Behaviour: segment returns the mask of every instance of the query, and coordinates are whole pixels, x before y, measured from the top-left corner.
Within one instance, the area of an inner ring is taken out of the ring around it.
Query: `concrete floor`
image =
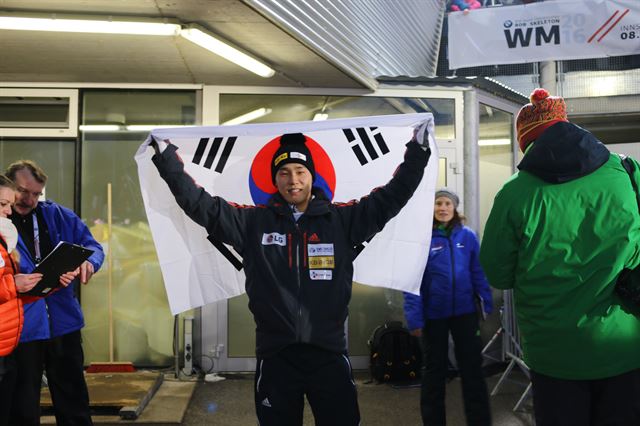
[[[253,403],[253,375],[231,375],[224,381],[213,383],[198,383],[195,391],[183,420],[183,425],[257,425]],[[402,388],[395,388],[389,385],[368,383],[368,373],[361,373],[356,375],[362,424],[366,426],[415,425],[422,424],[420,416],[419,403],[420,387]],[[525,388],[522,384],[525,380],[519,372],[514,372],[491,400],[494,426],[533,426],[534,422],[532,417],[531,400],[527,399],[518,413],[512,410]],[[454,379],[447,385],[447,424],[451,426],[466,425],[464,417],[459,379]],[[304,418],[304,425],[314,425],[313,417],[307,403]],[[501,375],[497,374],[487,378],[487,382],[490,392]]]
[[[224,374],[225,380],[209,383],[193,378],[189,380],[177,380],[170,374],[165,374],[165,380],[138,419],[134,421],[122,420],[116,415],[94,415],[93,420],[96,425],[118,425],[127,424],[200,426],[204,425],[243,426],[257,424],[253,402],[253,374]],[[395,388],[390,385],[371,383],[367,372],[356,372],[355,378],[357,383],[362,426],[386,426],[395,425],[408,426],[421,424],[419,405],[420,387]],[[520,371],[513,371],[501,386],[498,393],[491,397],[493,426],[534,426],[531,404],[531,399],[527,398],[517,413],[512,410],[525,388],[526,381]],[[452,426],[466,426],[461,396],[460,379],[455,379],[447,384],[447,425]],[[502,374],[498,373],[486,378],[489,391],[493,389]],[[314,425],[312,413],[307,404],[304,417],[304,426]],[[55,424],[55,419],[51,415],[42,417],[42,424]]]

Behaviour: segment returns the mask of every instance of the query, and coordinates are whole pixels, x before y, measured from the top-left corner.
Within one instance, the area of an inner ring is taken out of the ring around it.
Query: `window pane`
[[[228,357],[255,357],[255,324],[252,316],[248,308],[248,297],[246,293],[228,300],[228,328],[232,328],[233,332],[228,333]],[[233,323],[232,327],[229,325]]]
[[[52,200],[73,210],[74,208],[75,146],[74,141],[62,141],[14,140],[0,138],[0,148],[1,170],[3,174],[8,165],[15,161],[23,159],[29,159],[34,161],[44,170],[48,177],[43,198]]]
[[[447,178],[446,174],[447,170],[447,158],[441,158],[443,157],[439,158],[438,175],[437,179],[436,188],[442,188],[447,186]]]
[[[480,104],[479,143],[479,167],[480,189],[480,238],[483,233],[484,227],[493,203],[494,197],[505,182],[513,173],[512,165],[513,115],[484,104]]]
[[[229,94],[220,96],[220,123],[224,123],[253,111],[264,109],[265,115],[251,121],[253,123],[283,122],[312,120],[319,113],[327,114],[328,119],[367,116],[430,112],[434,115],[436,126],[436,138],[441,139],[451,139],[455,138],[454,124],[455,120],[455,104],[453,99],[399,98],[364,97],[321,96],[275,95],[257,95]]]
[[[173,364],[172,338],[173,334],[173,317],[170,312],[155,250],[146,218],[134,158],[134,154],[148,133],[128,131],[126,125],[195,125],[195,91],[85,91],[82,129],[89,129],[82,132],[82,216],[90,226],[93,235],[108,249],[107,184],[112,183],[112,223],[111,254],[113,270],[109,272],[106,260],[101,270],[83,290],[82,301],[86,324],[83,333],[86,363],[109,360],[109,345],[108,284],[112,283],[114,339],[114,357],[116,361],[128,361],[147,366],[164,366]],[[92,131],[90,126],[106,125],[116,126],[119,130],[106,132]]]
[[[34,128],[65,128],[69,126],[69,98],[45,97],[32,97],[4,96],[0,98],[0,127],[7,128],[19,128],[23,127]]]

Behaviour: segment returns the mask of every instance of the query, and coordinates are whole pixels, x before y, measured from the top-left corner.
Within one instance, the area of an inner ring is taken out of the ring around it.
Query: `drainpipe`
[[[550,95],[555,96],[557,95],[556,61],[544,61],[540,63],[540,69],[539,82],[540,86],[548,91]]]
[[[463,91],[464,115],[463,147],[464,165],[463,169],[464,195],[464,214],[467,219],[467,225],[476,232],[479,232],[479,225],[480,221],[479,216],[479,151],[478,145],[479,135],[479,110],[476,90],[472,88]]]

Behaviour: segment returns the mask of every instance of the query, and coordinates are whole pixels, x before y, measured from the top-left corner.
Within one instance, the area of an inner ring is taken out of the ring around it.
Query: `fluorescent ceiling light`
[[[79,128],[81,131],[90,132],[112,132],[121,130],[121,126],[119,125],[80,125]]]
[[[506,145],[510,145],[512,140],[508,139],[482,139],[478,141],[478,145],[481,146],[489,146]]]
[[[269,114],[273,111],[269,108],[260,108],[250,112],[237,117],[222,123],[222,125],[234,125],[246,123],[254,120]]]
[[[313,121],[323,121],[328,119],[328,114],[326,113],[316,113],[313,118]]]
[[[115,132],[123,130],[130,131],[150,131],[154,129],[174,128],[191,127],[193,126],[177,125],[179,124],[171,125],[129,125],[107,124],[102,124],[98,125],[80,125],[79,128],[81,131],[88,132]]]
[[[178,124],[172,125],[155,125],[151,124],[153,125],[127,125],[126,124],[125,129],[129,131],[150,131],[154,129],[174,128],[191,127],[193,126],[177,125]]]
[[[220,39],[192,25],[184,29],[179,23],[170,23],[147,21],[139,21],[115,20],[103,20],[92,18],[80,19],[27,17],[9,16],[0,16],[0,30],[19,30],[114,34],[166,36],[174,36],[178,35],[262,77],[268,78],[275,75],[275,70],[237,49]]]
[[[267,66],[253,58],[213,36],[198,29],[192,27],[180,30],[179,35],[195,44],[200,46],[258,75],[266,78],[271,77],[275,74],[275,70]]]
[[[151,22],[116,21],[110,20],[34,18],[16,17],[9,17],[5,16],[0,18],[0,29],[11,30],[49,31],[64,32],[95,33],[121,34],[144,35],[160,35],[169,36],[178,34],[181,28],[179,24]]]

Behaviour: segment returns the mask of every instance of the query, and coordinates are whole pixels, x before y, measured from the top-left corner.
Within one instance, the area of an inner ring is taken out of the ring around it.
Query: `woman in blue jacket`
[[[452,190],[440,189],[435,195],[433,230],[428,262],[422,280],[420,296],[405,293],[405,314],[409,330],[414,335],[422,338],[425,368],[423,374],[421,393],[421,412],[424,425],[445,425],[445,390],[447,371],[448,337],[451,332],[455,347],[455,353],[460,373],[467,424],[475,426],[491,425],[491,419],[488,393],[482,370],[481,344],[479,329],[478,309],[482,309],[486,315],[492,311],[492,299],[490,287],[478,261],[479,243],[474,231],[462,224],[462,219],[457,210],[459,198]]]

